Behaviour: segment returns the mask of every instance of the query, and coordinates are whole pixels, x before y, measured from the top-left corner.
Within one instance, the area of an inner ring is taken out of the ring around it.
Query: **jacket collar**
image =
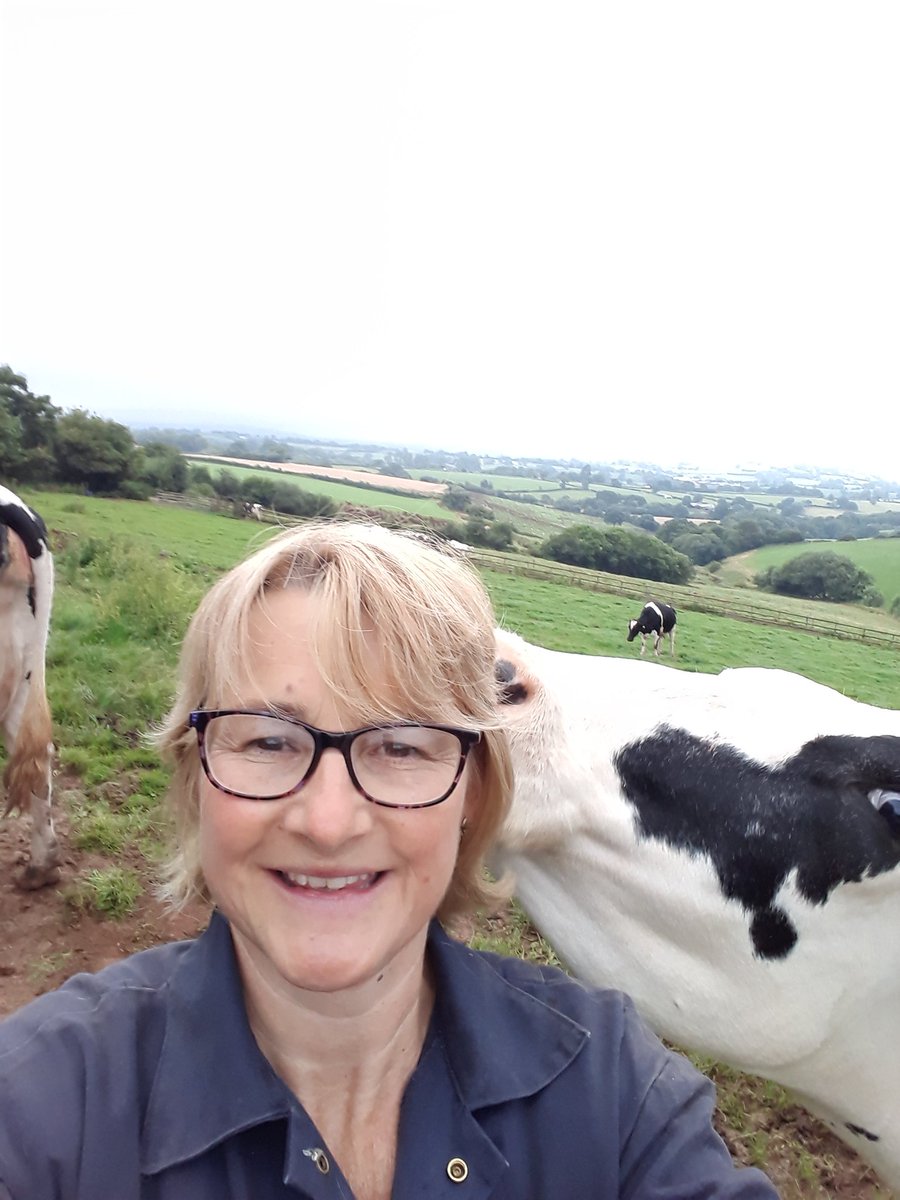
[[[545,989],[535,986],[535,966],[516,959],[475,951],[454,940],[434,921],[429,932],[429,953],[436,984],[435,1021],[461,1100],[471,1110],[533,1095],[545,1087],[573,1061],[590,1035],[587,1029],[533,993]],[[559,985],[560,973],[552,969],[548,979]]]
[[[298,1104],[259,1050],[247,1020],[240,978],[228,922],[216,911],[207,930],[182,954],[168,985],[166,1029],[142,1130],[142,1170],[150,1175],[200,1154],[239,1131],[289,1114]],[[435,976],[437,999],[431,1032],[440,1038],[459,1098],[469,1111],[536,1093],[550,1082],[576,1057],[589,1034],[586,1029],[532,994],[534,971],[519,961],[476,952],[450,938],[434,920],[429,931],[428,954]]]
[[[174,971],[168,986],[165,1033],[142,1130],[141,1170],[149,1175],[194,1157],[238,1131],[288,1113],[291,1104],[290,1093],[259,1050],[247,1019],[240,978],[228,921],[215,911],[207,929],[184,953]]]

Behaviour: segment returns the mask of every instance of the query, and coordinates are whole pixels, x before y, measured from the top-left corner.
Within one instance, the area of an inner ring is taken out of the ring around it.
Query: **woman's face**
[[[380,978],[384,972],[415,969],[423,960],[427,926],[449,886],[457,855],[461,820],[474,802],[468,765],[456,789],[441,805],[415,810],[393,810],[370,803],[353,786],[341,753],[326,749],[314,773],[298,793],[276,801],[242,800],[219,791],[202,774],[200,782],[200,851],[202,871],[214,902],[230,920],[241,964],[262,973],[271,982],[319,992],[342,991]],[[321,678],[306,635],[308,617],[321,601],[300,589],[275,592],[254,612],[245,656],[247,684],[238,695],[215,697],[221,707],[288,710],[310,725],[334,732],[347,728]]]

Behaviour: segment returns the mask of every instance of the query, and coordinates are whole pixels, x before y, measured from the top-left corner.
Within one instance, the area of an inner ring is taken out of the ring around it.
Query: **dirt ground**
[[[205,927],[209,911],[201,904],[175,918],[167,914],[148,891],[140,898],[132,914],[116,921],[75,910],[66,899],[66,888],[77,875],[92,868],[111,865],[101,855],[65,850],[63,879],[58,886],[31,893],[15,889],[11,870],[26,860],[27,821],[9,818],[0,823],[0,1019],[34,997],[57,986],[79,971],[94,971],[127,954],[163,941],[193,936]],[[887,1190],[879,1187],[874,1176],[844,1144],[798,1106],[776,1108],[766,1102],[761,1081],[718,1080],[720,1097],[719,1130],[736,1160],[763,1166],[786,1200],[887,1200]],[[68,846],[64,813],[56,820],[63,845]],[[761,1143],[767,1148],[764,1164],[753,1158]],[[741,1120],[730,1124],[727,1114],[738,1106]]]

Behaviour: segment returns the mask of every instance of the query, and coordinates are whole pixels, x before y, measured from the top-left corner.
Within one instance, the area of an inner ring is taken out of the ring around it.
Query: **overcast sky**
[[[3,0],[0,357],[63,408],[80,407],[130,423],[233,426],[471,450],[706,465],[815,463],[900,478],[900,6],[896,0],[590,1],[468,0],[344,3],[339,0]]]

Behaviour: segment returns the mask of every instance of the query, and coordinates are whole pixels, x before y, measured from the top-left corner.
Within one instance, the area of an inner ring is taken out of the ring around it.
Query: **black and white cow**
[[[676,611],[672,606],[656,601],[650,601],[643,608],[638,618],[629,620],[627,642],[632,642],[636,636],[640,634],[641,644],[641,656],[645,653],[647,635],[652,635],[654,640],[654,654],[659,657],[659,645],[664,636],[669,637],[670,653],[674,658],[675,652]]]
[[[31,819],[30,859],[16,882],[27,888],[38,888],[59,880],[59,852],[53,826],[51,803],[52,727],[45,687],[45,661],[54,578],[52,557],[48,545],[46,529],[42,519],[9,490],[0,485],[0,729],[9,755],[3,778],[6,794],[5,813],[30,809]]]
[[[653,1028],[676,1043],[784,1084],[847,1141],[897,1190],[900,1185],[900,712],[862,704],[794,673],[746,667],[710,674],[679,672],[656,663],[560,653],[530,645],[514,634],[497,631],[498,669],[515,769],[515,798],[499,842],[496,867],[513,871],[517,896],[532,920],[572,971],[589,982],[629,991]]]

